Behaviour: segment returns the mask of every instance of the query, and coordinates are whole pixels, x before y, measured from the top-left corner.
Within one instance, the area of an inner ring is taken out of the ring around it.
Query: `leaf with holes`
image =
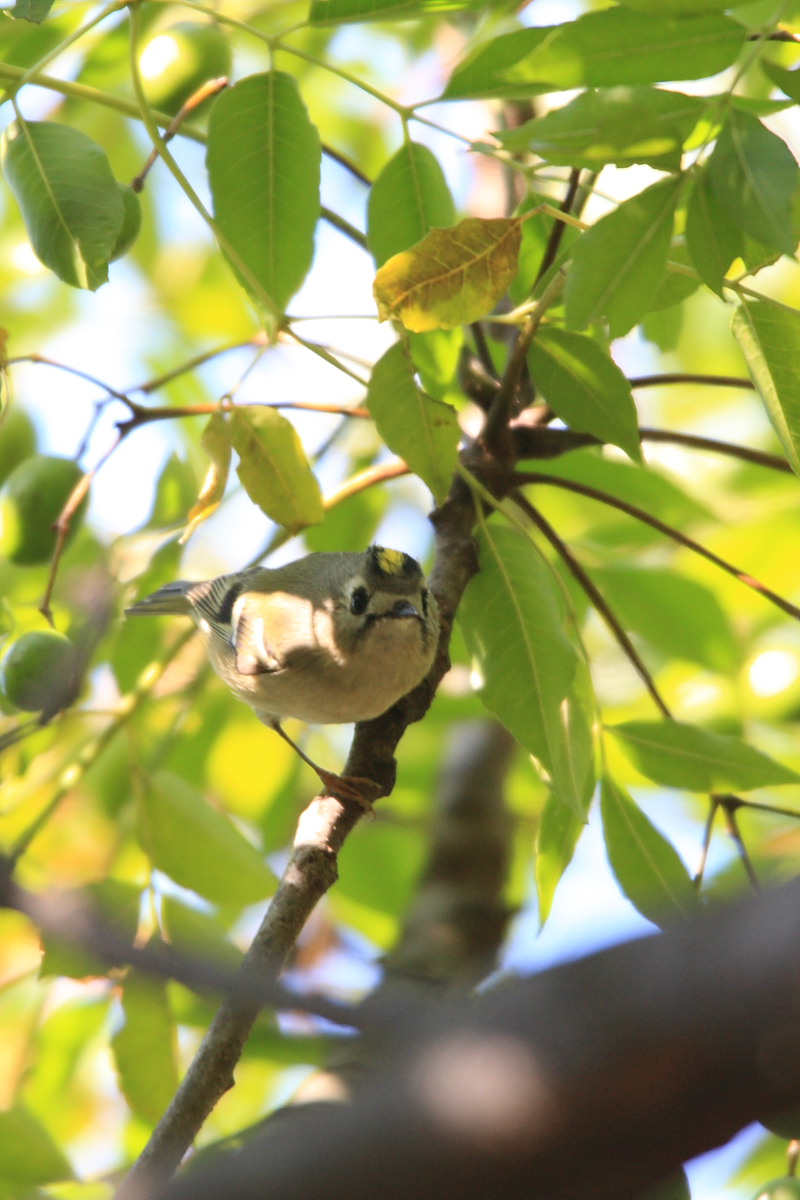
[[[373,288],[380,320],[397,319],[407,328],[416,332],[451,328],[477,320],[489,313],[508,288],[517,271],[522,221],[518,218],[467,218],[453,227],[433,230],[413,247],[394,255],[376,273]]]
[[[272,520],[294,533],[307,526],[319,523],[323,518],[324,510],[319,486],[307,460],[295,427],[284,417],[272,408],[251,406],[234,408],[231,413],[230,424],[232,445],[240,457],[237,473],[249,497]]]

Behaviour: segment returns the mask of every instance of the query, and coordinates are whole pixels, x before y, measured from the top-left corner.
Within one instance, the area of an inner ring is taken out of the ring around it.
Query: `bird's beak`
[[[403,600],[396,603],[391,610],[390,615],[394,618],[416,617],[420,616],[418,609],[409,601]]]

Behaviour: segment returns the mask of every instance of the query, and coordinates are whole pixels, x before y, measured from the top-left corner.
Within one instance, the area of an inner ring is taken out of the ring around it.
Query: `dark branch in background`
[[[504,785],[516,748],[516,742],[499,722],[489,719],[457,724],[446,748],[442,774],[434,796],[434,809],[428,841],[428,855],[413,902],[405,914],[399,940],[384,962],[385,978],[372,995],[376,997],[398,978],[429,981],[463,989],[482,981],[495,968],[511,915],[503,896],[511,851],[512,821],[504,802]]]
[[[94,956],[106,967],[132,966],[158,978],[175,980],[195,992],[228,994],[243,1003],[265,1005],[282,1010],[303,1010],[342,1026],[361,1025],[361,1016],[356,1008],[313,994],[296,994],[279,982],[262,976],[233,970],[207,959],[202,959],[160,942],[139,945],[76,892],[63,892],[40,895],[23,888],[13,880],[14,859],[0,856],[0,906],[27,915],[45,935],[78,947]]]
[[[691,1158],[722,1143],[751,1121],[776,1115],[800,1100],[800,988],[796,951],[800,938],[800,882],[660,934],[610,949],[525,980],[506,983],[466,1005],[395,1006],[384,1068],[348,1105],[316,1105],[304,1120],[285,1123],[235,1154],[186,1172],[152,1200],[295,1200],[316,1195],[335,1200],[525,1200],[631,1200]]]
[[[543,256],[534,283],[534,290],[556,261],[566,228],[566,223],[556,220],[553,224]],[[581,169],[573,168],[570,173],[567,190],[559,206],[560,211],[568,214],[572,212],[577,198],[580,183]]]
[[[589,486],[570,480],[535,472],[516,472],[515,477],[518,485],[539,484],[558,487],[582,495],[619,510],[656,530],[714,564],[796,620],[800,620],[800,609],[767,587],[754,577],[740,570],[676,528],[666,524],[647,512],[616,497]]]

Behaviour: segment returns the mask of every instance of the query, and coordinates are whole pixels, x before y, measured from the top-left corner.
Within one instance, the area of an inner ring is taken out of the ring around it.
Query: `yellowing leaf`
[[[252,407],[236,408],[231,413],[231,441],[240,458],[237,473],[250,498],[271,519],[294,533],[308,525],[319,523],[323,517],[323,506],[319,486],[306,458],[298,435],[292,424],[273,408]]]
[[[517,271],[522,222],[520,218],[467,218],[451,228],[434,229],[413,247],[391,257],[376,274],[373,288],[380,320],[395,319],[414,332],[451,328],[477,320],[489,313],[508,288]]]
[[[211,460],[197,500],[190,510],[186,528],[180,540],[181,545],[185,543],[199,525],[210,517],[217,509],[224,493],[228,478],[231,458],[231,436],[228,424],[222,413],[213,413],[201,437],[201,445],[209,455]]]

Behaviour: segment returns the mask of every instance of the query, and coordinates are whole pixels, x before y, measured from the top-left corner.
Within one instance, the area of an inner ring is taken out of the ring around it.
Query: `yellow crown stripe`
[[[403,552],[392,549],[375,546],[375,553],[378,565],[381,571],[388,575],[401,575],[405,573],[406,567],[406,556]]]

